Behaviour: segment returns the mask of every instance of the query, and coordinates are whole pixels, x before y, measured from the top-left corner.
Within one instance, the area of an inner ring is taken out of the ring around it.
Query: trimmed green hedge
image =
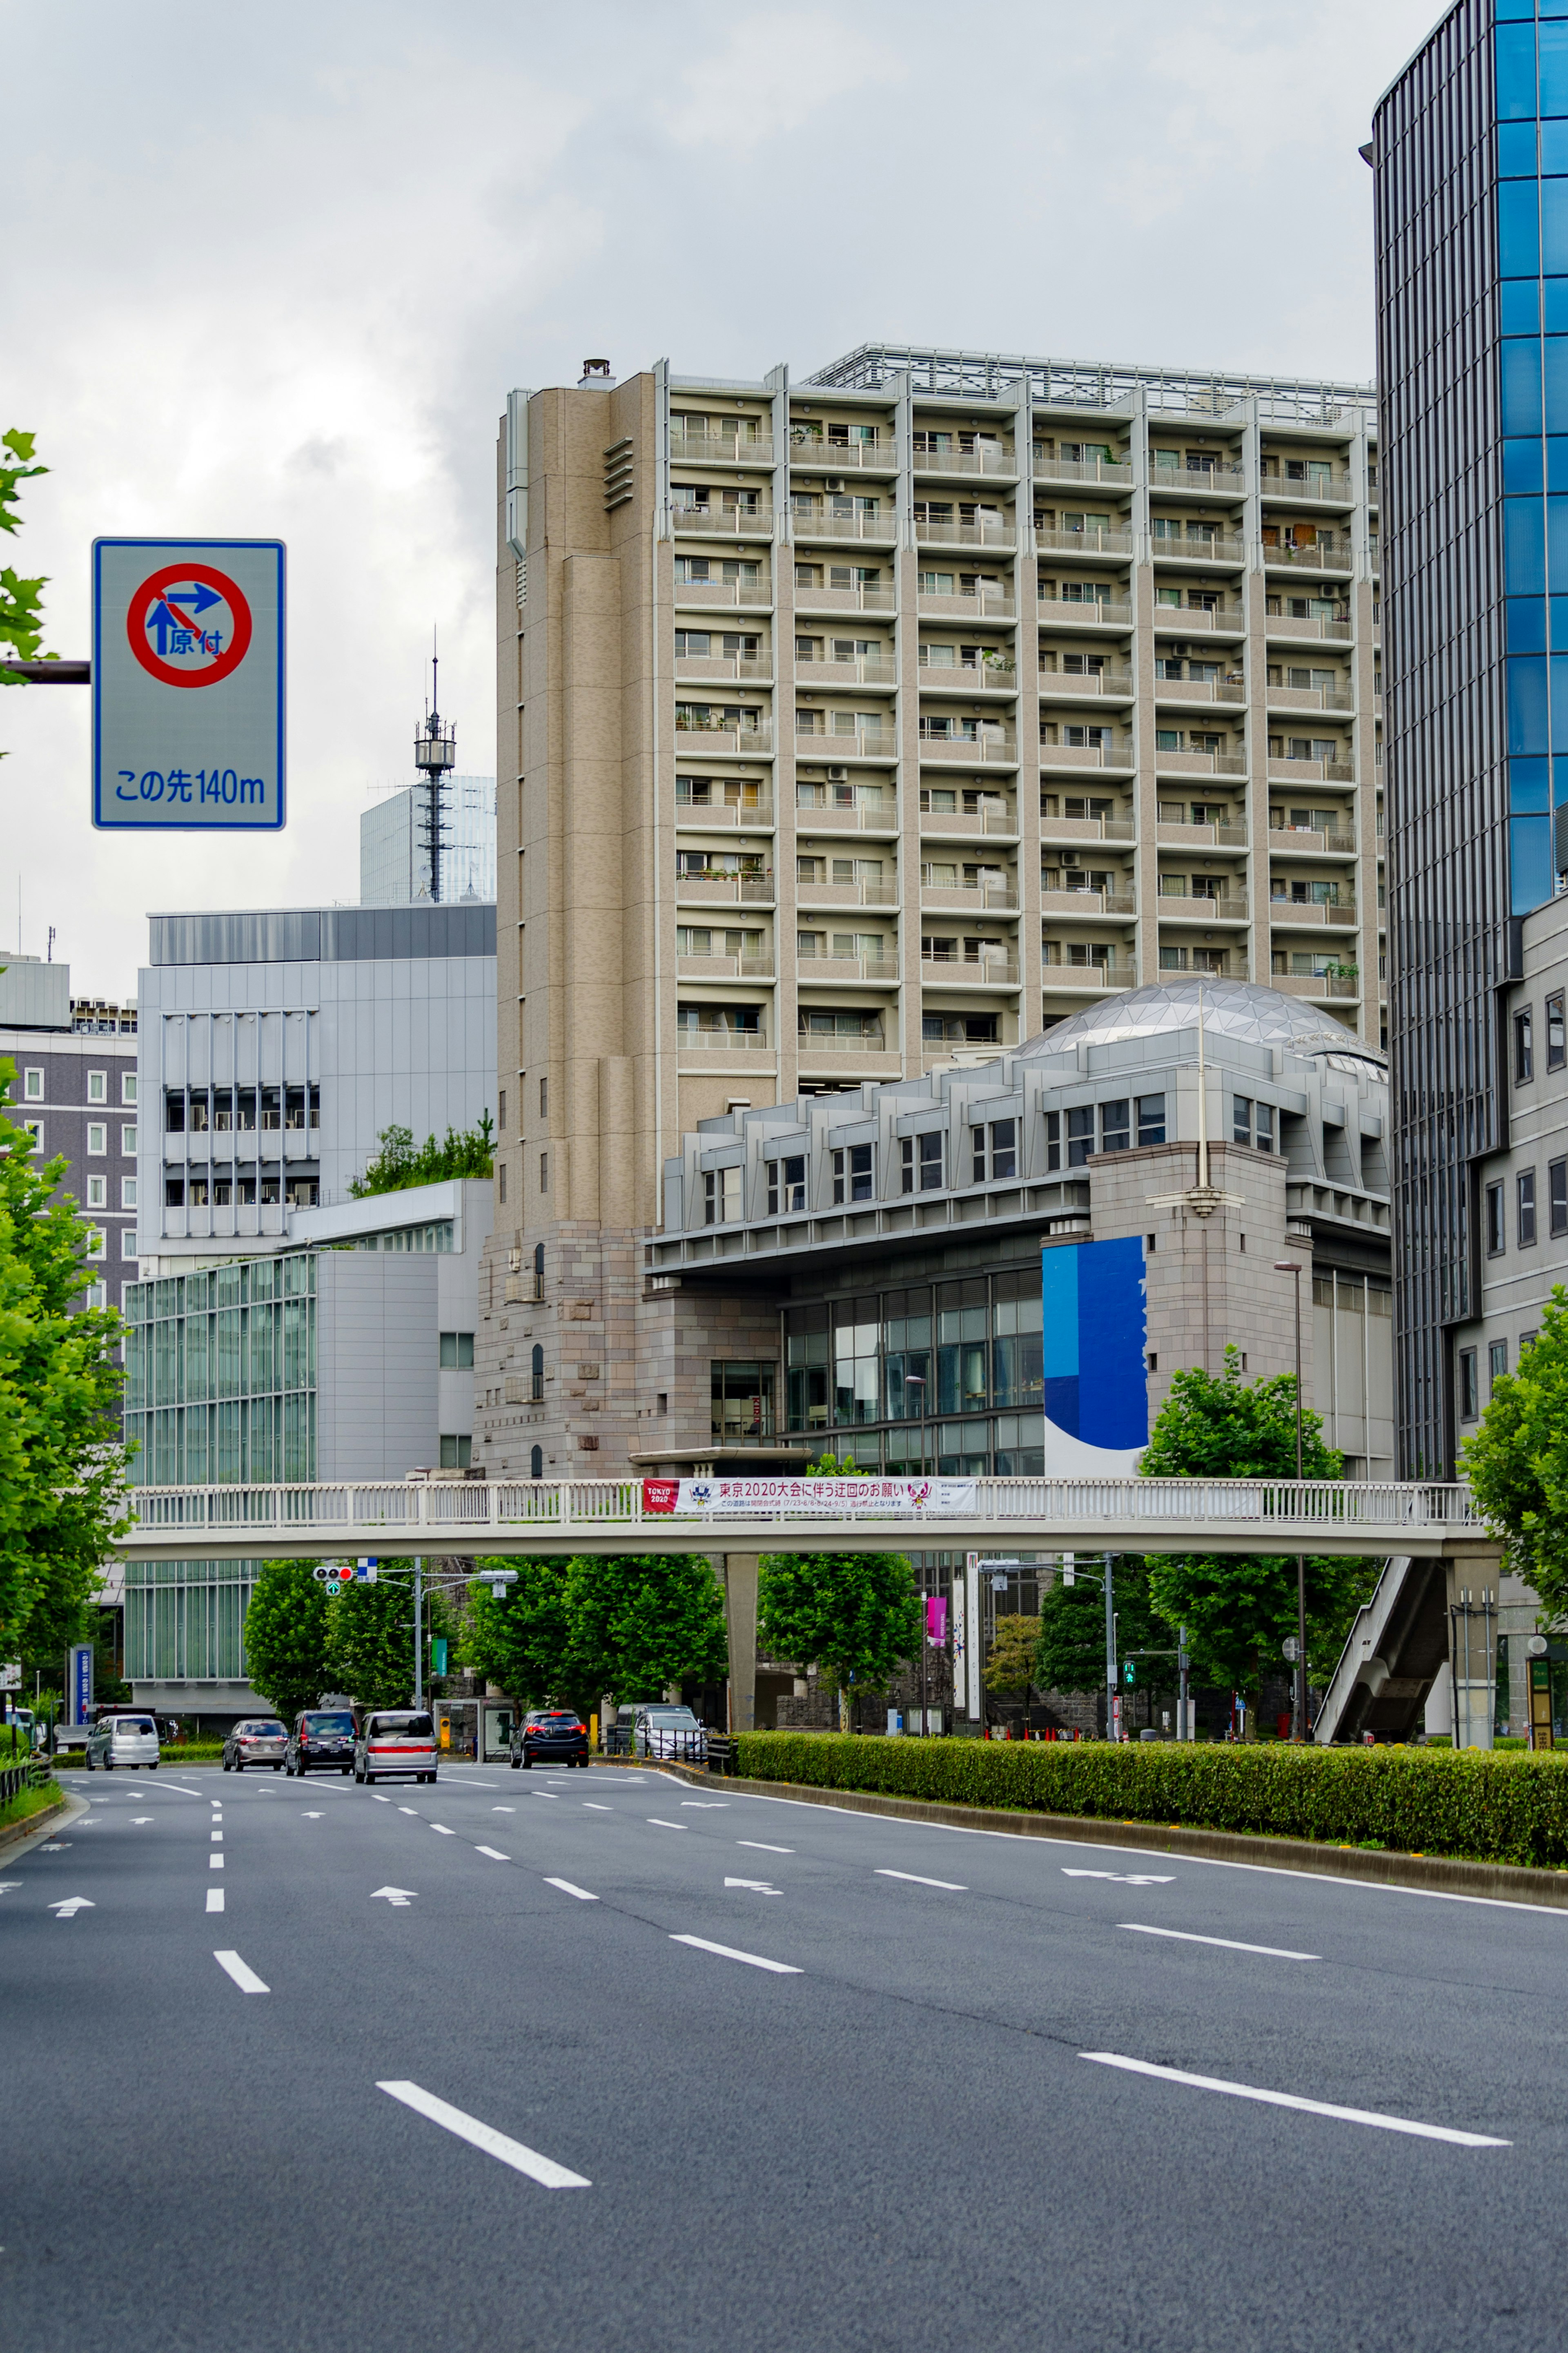
[[[1242,1832],[1568,1870],[1568,1760],[1547,1755],[1441,1751],[1413,1747],[1301,1749],[1284,1744],[1016,1743],[787,1733],[740,1735],[736,1769],[747,1778],[984,1807]]]

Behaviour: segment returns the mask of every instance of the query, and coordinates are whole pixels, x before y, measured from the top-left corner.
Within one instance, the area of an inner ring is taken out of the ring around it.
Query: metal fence
[[[36,1759],[0,1770],[0,1806],[7,1804],[26,1789],[45,1788],[50,1783],[52,1770],[46,1761]]]

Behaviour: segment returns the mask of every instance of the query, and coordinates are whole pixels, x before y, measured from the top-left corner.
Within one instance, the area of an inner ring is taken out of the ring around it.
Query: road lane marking
[[[50,1904],[46,1907],[55,1912],[58,1919],[64,1920],[72,1918],[82,1909],[97,1908],[91,1899],[76,1897]]]
[[[225,1909],[225,1890],[220,1887],[209,1886],[206,1891],[205,1912],[210,1915],[223,1913]]]
[[[392,1800],[379,1792],[370,1792],[374,1801],[391,1804]]]
[[[968,1892],[964,1885],[887,1868],[878,1868],[874,1874],[953,1892]]]
[[[795,1850],[764,1842],[742,1840],[736,1841],[737,1845],[747,1849],[782,1854],[793,1854]]]
[[[249,1994],[268,1994],[271,1989],[243,1960],[237,1951],[215,1950],[213,1957],[242,1992]]]
[[[1063,1875],[1078,1878],[1090,1878],[1134,1885],[1146,1885],[1173,1883],[1174,1874],[1152,1874],[1126,1873],[1105,1870],[1078,1869],[1063,1866]]]
[[[647,1818],[651,1826],[662,1827],[674,1831],[688,1831],[689,1826],[676,1824],[659,1818]]]
[[[509,1856],[490,1847],[483,1845],[477,1845],[476,1851],[491,1859],[501,1861],[510,1861]]]
[[[15,1892],[17,1887],[22,1886],[26,1883],[0,1882],[0,1895],[11,1892]]]
[[[616,1810],[614,1808],[595,1801],[582,1801],[586,1810],[612,1811]]]
[[[413,1816],[416,1815],[416,1810],[411,1807],[404,1806],[399,1806],[397,1810],[404,1814]]]
[[[382,2081],[376,2087],[477,2148],[520,2171],[548,2189],[592,2187],[588,2179],[429,2094],[412,2082]]]
[[[1253,1954],[1298,1961],[1319,1961],[1322,1957],[1313,1954],[1284,1948],[1277,1948],[1225,1938],[1134,1923],[1119,1923],[1120,1927],[1130,1932],[1226,1948]]]
[[[65,1851],[69,1847],[71,1841],[51,1841],[43,1843],[37,1851],[44,1853],[53,1853]]]
[[[302,1814],[303,1819],[319,1820],[324,1818],[320,1810],[309,1810]]]
[[[764,1882],[726,1875],[724,1883],[726,1888],[738,1888],[758,1893],[764,1895],[773,1896],[780,1895],[782,1892]]]
[[[683,1808],[691,1808],[700,1810],[722,1810],[728,1807],[730,1801],[687,1800],[682,1802]]]
[[[152,1821],[156,1818],[149,1817],[141,1817],[139,1818],[131,1818],[132,1826],[142,1826]]]
[[[224,1842],[224,1833],[220,1828],[210,1832],[210,1844],[220,1844]]]
[[[516,1808],[510,1805],[499,1805],[492,1808],[491,1811],[500,1811],[507,1813],[515,1813]]]
[[[408,1891],[388,1885],[373,1892],[370,1900],[385,1899],[393,1908],[405,1908],[416,1894],[417,1891]]]
[[[221,1854],[209,1854],[209,1867],[214,1870],[222,1870],[225,1866],[225,1857]]]
[[[433,1822],[429,1825],[436,1833],[445,1835],[454,1835],[455,1833],[446,1826]]]
[[[1123,2055],[1108,2052],[1079,2052],[1079,2057],[1096,2063],[1191,2087],[1414,2137],[1438,2140],[1467,2147],[1507,2147],[1513,2144],[1502,2139],[1312,2099],[1158,2065]]]
[[[593,1902],[600,1900],[596,1895],[563,1878],[547,1877],[544,1883],[581,1901]]]
[[[693,1935],[673,1935],[669,1939],[697,1949],[776,1974],[803,1974],[798,1968],[742,1951]]]

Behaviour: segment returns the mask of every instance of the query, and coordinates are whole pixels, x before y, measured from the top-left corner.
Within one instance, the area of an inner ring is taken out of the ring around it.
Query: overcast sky
[[[753,377],[781,360],[801,375],[865,340],[900,337],[991,351],[1371,376],[1370,174],[1357,155],[1376,96],[1442,10],[1427,0],[1001,0],[829,7],[774,0],[318,0],[153,11],[109,0],[0,0],[6,109],[0,291],[0,423],[34,428],[52,473],[27,491],[25,530],[0,559],[47,575],[49,649],[88,651],[88,548],[98,533],[281,535],[290,547],[290,823],[283,836],[122,841],[89,828],[87,691],[13,689],[0,704],[0,943],[37,953],[52,923],[79,994],[133,991],[149,910],[356,901],[358,819],[375,786],[406,778],[434,624],[462,771],[493,769],[493,436],[508,387],[574,381],[588,353],[625,375],[664,354],[695,374]]]

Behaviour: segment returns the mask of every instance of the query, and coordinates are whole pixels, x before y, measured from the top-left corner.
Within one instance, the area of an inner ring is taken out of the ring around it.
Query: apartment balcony
[[[1300,547],[1271,543],[1266,541],[1263,545],[1263,557],[1266,569],[1281,567],[1321,573],[1348,574],[1353,570],[1353,553],[1348,545],[1326,545],[1321,542]]]
[[[1017,839],[1018,822],[1013,812],[1005,807],[996,810],[967,811],[921,810],[920,817],[921,839],[1007,838]]]
[[[965,736],[931,732],[934,723],[922,719],[920,723],[920,758],[922,765],[951,762],[964,765],[994,764],[1016,765],[1018,754],[1016,735],[1013,731],[998,727],[985,729],[984,733]]]
[[[1056,553],[1088,559],[1105,556],[1130,557],[1135,550],[1131,531],[1116,528],[1080,531],[1050,525],[1037,525],[1035,534],[1037,548],[1039,553]]]
[[[1319,710],[1349,712],[1355,709],[1354,692],[1348,687],[1289,687],[1271,684],[1267,687],[1267,702],[1269,709],[1284,712]]]
[[[852,512],[838,513],[806,501],[792,502],[791,511],[794,536],[797,543],[823,541],[838,542],[896,543],[900,534],[899,517],[890,503],[874,513]]]
[[[753,657],[723,655],[710,656],[676,655],[674,661],[674,675],[678,681],[744,681],[766,684],[773,681],[773,662],[771,653]]]
[[[718,954],[683,954],[678,956],[678,978],[696,981],[740,978],[770,982],[774,978],[775,960],[772,952],[763,955],[750,956]]]
[[[1236,890],[1210,896],[1168,891],[1162,887],[1157,895],[1156,915],[1161,925],[1171,923],[1212,925],[1217,923],[1242,925],[1248,921],[1248,896],[1244,891]]]
[[[797,828],[822,831],[896,834],[899,829],[899,816],[896,802],[889,798],[885,804],[837,807],[800,798],[801,794],[812,791],[811,786],[797,786]]]
[[[1356,501],[1353,477],[1347,471],[1336,471],[1303,479],[1291,479],[1265,470],[1261,476],[1261,493],[1266,503],[1287,502],[1352,506]]]
[[[1156,825],[1157,845],[1181,849],[1194,849],[1205,847],[1244,849],[1247,843],[1247,829],[1245,824],[1173,822],[1162,819]]]
[[[984,523],[950,522],[916,520],[915,530],[917,546],[951,546],[970,549],[983,549],[999,553],[1012,551],[1016,545],[1016,531],[1012,520]]]
[[[1041,627],[1062,628],[1099,627],[1123,629],[1131,626],[1135,610],[1131,603],[1093,600],[1069,600],[1037,596],[1037,618]]]
[[[1064,995],[1089,992],[1106,994],[1128,991],[1136,986],[1136,965],[1130,961],[1126,965],[1110,966],[1046,964],[1042,975],[1042,994],[1050,1005],[1054,1016],[1060,1009],[1056,1001]]]
[[[1068,844],[1100,841],[1131,844],[1136,839],[1136,823],[1131,819],[1100,818],[1073,818],[1052,817],[1042,814],[1040,823],[1041,841]]]
[[[923,648],[917,664],[919,685],[923,691],[970,693],[993,691],[1013,693],[1017,690],[1017,667],[1011,658],[999,657],[943,662],[928,659]]]
[[[774,900],[774,879],[770,871],[758,874],[695,874],[679,873],[674,883],[677,904],[749,904],[772,906]]]
[[[1021,468],[1015,448],[1005,447],[994,448],[931,450],[916,448],[911,451],[911,469],[916,475],[965,476],[996,480],[1016,480]]]
[[[1359,911],[1356,902],[1346,897],[1332,902],[1305,902],[1271,896],[1269,905],[1270,926],[1276,931],[1294,927],[1356,929],[1359,922]]]
[[[900,902],[897,881],[863,881],[840,882],[796,881],[795,902],[798,909],[872,906],[886,908],[896,907]]]
[[[1239,565],[1246,560],[1246,543],[1241,537],[1215,533],[1205,537],[1152,535],[1151,553],[1154,563]]]
[[[743,728],[695,721],[677,713],[676,731],[681,751],[693,755],[770,755],[773,748],[772,720],[763,720],[756,727]]]
[[[941,873],[941,867],[928,862],[921,865],[920,902],[923,911],[963,913],[1016,912],[1019,903],[1016,884],[1011,879],[1001,883],[961,882],[931,878]]]
[[[672,594],[677,609],[686,607],[707,608],[717,607],[771,607],[773,601],[772,585],[765,582],[752,584],[719,581],[677,581]]]
[[[791,469],[807,469],[837,474],[874,470],[888,473],[898,471],[897,446],[891,434],[876,441],[832,442],[796,425],[790,427],[788,459]]]
[[[1099,920],[1105,917],[1131,918],[1137,913],[1137,899],[1131,893],[1100,892],[1089,889],[1042,889],[1040,905],[1042,917]]]
[[[802,988],[840,984],[896,987],[900,973],[900,958],[895,949],[880,955],[837,956],[829,955],[798,955],[797,985]]]
[[[1349,829],[1334,832],[1305,828],[1270,828],[1267,838],[1269,851],[1291,855],[1354,855],[1360,848],[1357,837]]]
[[[980,622],[1010,621],[1016,617],[1016,607],[1010,593],[967,586],[949,594],[919,593],[916,602],[920,618],[953,619],[971,627]]]
[[[1223,602],[1213,609],[1168,605],[1156,601],[1153,613],[1154,630],[1189,636],[1201,630],[1215,634],[1244,635],[1246,627],[1246,607],[1240,601],[1233,599]]]
[[[1100,670],[1079,672],[1043,669],[1038,672],[1040,695],[1048,701],[1109,698],[1130,702],[1135,691],[1134,674],[1130,667],[1108,665]]]
[[[1217,681],[1155,678],[1153,690],[1156,702],[1186,704],[1243,706],[1246,701],[1245,673],[1237,670]]]
[[[771,797],[761,797],[751,804],[696,804],[676,803],[675,823],[678,829],[707,830],[715,828],[730,829],[771,829],[774,822],[774,807]]]
[[[773,1054],[773,1041],[762,1030],[744,1030],[725,1029],[696,1029],[679,1027],[677,1032],[679,1056],[683,1060],[689,1054],[720,1055],[735,1054],[743,1055]]]
[[[931,956],[921,955],[921,977],[924,984],[947,990],[967,988],[982,989],[1014,988],[1019,985],[1020,972],[1017,963],[1003,958],[976,958],[942,955]]]
[[[1158,453],[1152,453],[1148,487],[1152,494],[1162,494],[1168,490],[1176,492],[1210,493],[1217,499],[1238,498],[1246,495],[1247,475],[1243,468],[1224,465],[1200,466],[1183,463],[1169,465],[1158,461]]]
[[[1134,470],[1130,462],[1102,459],[1074,460],[1043,453],[1037,448],[1033,459],[1033,479],[1037,481],[1053,480],[1074,484],[1097,483],[1131,489],[1134,480]]]
[[[797,1057],[803,1067],[827,1057],[837,1061],[847,1055],[868,1058],[873,1066],[866,1074],[876,1076],[897,1074],[900,1058],[896,1049],[889,1048],[883,1034],[879,1032],[858,1036],[852,1033],[804,1030],[797,1034]]]
[[[1206,776],[1243,777],[1248,773],[1246,758],[1237,754],[1184,751],[1157,750],[1155,755],[1156,769],[1160,775],[1181,776]]]
[[[795,591],[795,613],[852,614],[862,613],[890,615],[897,610],[897,596],[895,588],[852,585],[816,586],[797,586]]]
[[[1359,971],[1342,974],[1305,975],[1270,973],[1267,985],[1276,991],[1321,1004],[1340,1000],[1359,1000],[1362,993]]]
[[[1090,745],[1079,746],[1053,744],[1042,739],[1039,748],[1039,764],[1042,769],[1113,769],[1130,772],[1135,764],[1131,741],[1121,746]]]
[[[796,657],[795,667],[797,684],[802,688],[817,690],[859,684],[891,689],[898,684],[898,670],[894,661],[872,657],[858,657],[846,660],[817,659]]]
[[[1265,618],[1265,635],[1268,639],[1351,641],[1354,636],[1354,626],[1351,620],[1320,616],[1290,616],[1276,613],[1267,613]]]
[[[898,740],[895,729],[858,729],[853,732],[806,729],[798,723],[805,714],[796,713],[796,758],[809,764],[892,763],[898,759]]]
[[[672,501],[670,516],[672,529],[678,537],[701,536],[771,538],[774,526],[775,511],[771,502],[762,502],[753,508],[687,505]]]
[[[1354,767],[1348,763],[1270,755],[1266,765],[1268,780],[1291,785],[1303,785],[1316,781],[1346,784],[1354,783]]]
[[[770,468],[773,461],[773,446],[771,438],[746,439],[739,436],[683,435],[671,431],[669,455],[672,465],[734,464],[744,467]]]

